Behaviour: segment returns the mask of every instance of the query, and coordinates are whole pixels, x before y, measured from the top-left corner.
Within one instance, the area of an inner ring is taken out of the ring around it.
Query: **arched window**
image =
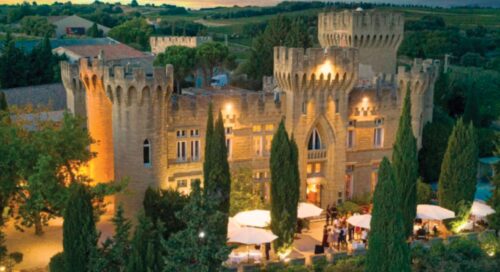
[[[149,166],[151,163],[151,145],[148,139],[145,139],[143,145],[143,162],[144,164]]]
[[[308,146],[308,150],[318,150],[322,149],[321,139],[319,133],[316,128],[314,129],[313,129],[312,133],[309,139]]]

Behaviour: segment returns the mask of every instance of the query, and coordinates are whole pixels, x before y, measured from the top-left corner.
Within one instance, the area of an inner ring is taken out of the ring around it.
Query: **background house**
[[[67,36],[78,36],[85,35],[87,29],[88,29],[95,23],[93,22],[75,15],[70,16],[49,16],[48,19],[49,23],[53,24],[56,28],[56,37]],[[110,29],[102,25],[97,24],[98,28],[103,31],[104,36],[106,36]]]

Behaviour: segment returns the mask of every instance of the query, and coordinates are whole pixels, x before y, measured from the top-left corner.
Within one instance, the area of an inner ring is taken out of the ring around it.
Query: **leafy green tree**
[[[429,184],[425,183],[420,179],[417,182],[417,204],[429,204],[432,198],[432,194],[433,194],[431,186]]]
[[[162,223],[164,227],[164,239],[169,239],[170,235],[185,228],[185,224],[176,217],[176,213],[181,211],[187,204],[189,200],[189,196],[184,195],[175,190],[162,190],[149,188],[146,190],[143,203],[145,214],[155,225],[158,223]]]
[[[5,93],[2,91],[0,91],[0,111],[5,113],[6,112],[8,111],[8,105],[6,99]]]
[[[298,174],[298,154],[296,145],[294,139],[289,139],[283,120],[279,124],[278,129],[274,135],[271,146],[271,155],[270,159],[271,173],[271,229],[278,237],[274,243],[277,250],[284,253],[290,250],[293,242],[297,219],[297,210],[299,198],[300,184],[300,180]]]
[[[50,23],[48,21],[46,17],[36,16],[27,16],[22,19],[20,23],[21,27],[21,31],[22,31],[28,35],[44,37],[42,36],[54,36],[56,27]]]
[[[232,171],[231,176],[232,177],[231,182],[230,205],[229,215],[233,216],[237,213],[243,211],[249,210],[260,209],[264,208],[265,206],[261,197],[256,191],[254,187],[254,183],[252,175],[252,169],[242,168]]]
[[[86,272],[89,268],[91,252],[95,249],[97,241],[97,233],[92,204],[92,198],[90,193],[84,185],[74,184],[72,186],[70,195],[67,203],[67,207],[64,213],[63,232],[63,252],[67,271],[79,271]]]
[[[449,138],[440,173],[438,189],[438,197],[440,206],[444,207],[453,211],[458,214],[460,210],[461,203],[468,205],[469,209],[473,202],[476,189],[477,153],[478,155],[476,136],[472,124],[466,125],[462,119],[459,119],[456,124]]]
[[[137,0],[132,0],[130,6],[133,7],[138,7],[139,5],[139,4]]]
[[[163,271],[164,265],[163,259],[164,253],[163,242],[164,244],[163,234],[164,230],[162,224],[160,223],[155,226],[152,221],[141,212],[138,217],[138,222],[134,232],[134,235],[131,241],[131,251],[128,260],[126,271]]]
[[[220,271],[223,262],[226,261],[231,249],[226,243],[227,239],[225,234],[220,232],[215,227],[228,216],[218,211],[219,204],[217,198],[204,196],[201,191],[199,181],[195,181],[192,185],[192,190],[190,200],[187,206],[182,211],[177,213],[177,216],[186,224],[186,228],[172,235],[165,245],[166,254],[164,255],[165,267],[163,271],[177,271],[181,272],[196,271]]]
[[[228,47],[221,43],[215,42],[209,42],[203,44],[196,48],[196,60],[200,65],[203,72],[204,78],[204,83],[206,87],[212,78],[214,73],[215,69],[221,68],[229,53]]]
[[[44,39],[36,46],[28,56],[30,64],[30,68],[28,74],[28,76],[30,83],[35,85],[42,84],[50,83],[54,81],[55,77],[55,70],[50,68],[58,64],[57,57],[53,55],[50,40],[47,34]]]
[[[418,155],[420,174],[425,182],[433,182],[439,179],[442,161],[445,153],[448,140],[454,125],[454,120],[448,116],[446,112],[435,106],[432,122],[428,123],[424,126],[422,138],[422,147],[419,151]]]
[[[301,48],[307,48],[312,47],[312,41],[308,31],[307,26],[301,18],[297,18],[292,22],[290,27],[290,31],[285,38],[284,45],[288,47]]]
[[[385,272],[394,271],[392,272],[411,271],[409,247],[406,242],[406,233],[404,225],[404,221],[400,206],[401,200],[401,196],[397,188],[393,169],[388,159],[384,157],[379,168],[379,172],[378,182],[374,191],[372,217],[370,225],[370,231],[368,239],[369,248],[367,256],[367,260],[366,271]]]
[[[88,29],[87,28],[86,34],[87,36],[96,38],[99,37],[103,37],[103,31],[100,29],[98,27],[96,23],[92,23],[94,24]]]
[[[481,67],[485,65],[486,63],[485,59],[478,53],[472,52],[468,52],[461,57],[460,61],[461,65],[466,66],[470,66]]]
[[[192,73],[195,67],[195,61],[196,49],[183,46],[170,46],[165,49],[165,52],[159,54],[156,58],[154,62],[155,65],[166,66],[164,65],[171,64],[174,66],[174,79],[176,82],[176,90],[178,94],[181,90],[181,82],[188,76]]]
[[[113,28],[108,32],[108,36],[119,41],[127,44],[137,49],[142,50],[149,50],[149,39],[153,32],[152,26],[147,23],[145,19],[139,18],[135,18],[125,22]]]
[[[418,164],[416,139],[413,134],[411,111],[411,94],[409,86],[408,86],[403,104],[402,114],[400,118],[392,155],[393,167],[394,173],[396,180],[397,189],[401,197],[400,207],[402,211],[404,227],[407,237],[411,235],[413,231],[413,225],[416,214],[417,188],[418,168]]]
[[[89,270],[97,272],[102,271],[125,271],[126,266],[128,261],[128,257],[131,251],[129,238],[131,226],[131,222],[124,217],[124,210],[122,205],[120,204],[116,210],[115,214],[112,220],[114,227],[114,233],[113,237],[106,239],[100,248],[96,247],[93,255],[92,256],[90,268]]]

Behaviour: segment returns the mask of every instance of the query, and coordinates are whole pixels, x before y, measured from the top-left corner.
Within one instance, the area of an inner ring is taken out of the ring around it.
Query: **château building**
[[[345,10],[347,11],[319,13],[318,32],[321,48],[306,49],[279,47],[274,48],[274,79],[264,79],[267,90],[256,92],[234,88],[214,89],[184,89],[181,94],[173,93],[173,66],[158,67],[128,60],[109,62],[104,54],[94,59],[82,59],[76,64],[62,63],[62,76],[67,95],[68,108],[76,114],[87,118],[90,134],[97,142],[89,147],[99,155],[91,161],[89,168],[90,177],[97,182],[129,177],[128,190],[116,196],[130,214],[142,207],[143,194],[148,186],[174,189],[189,193],[191,180],[203,179],[202,169],[205,131],[208,106],[211,101],[215,111],[221,111],[224,120],[231,170],[242,168],[252,169],[257,193],[269,197],[270,170],[269,165],[271,142],[280,120],[284,119],[288,133],[293,133],[298,145],[302,200],[315,203],[323,207],[372,192],[377,181],[378,164],[385,155],[390,158],[406,89],[410,87],[411,93],[413,130],[420,147],[423,125],[432,119],[434,83],[438,74],[438,61],[416,59],[411,67],[397,67],[396,60],[397,50],[403,38],[404,19],[402,14],[379,11]]]

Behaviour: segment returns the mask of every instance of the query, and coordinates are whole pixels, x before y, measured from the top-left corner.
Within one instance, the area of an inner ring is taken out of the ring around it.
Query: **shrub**
[[[321,270],[323,271],[328,272],[361,272],[365,270],[365,260],[366,260],[365,256],[357,256],[339,260],[336,264],[328,266],[325,270]]]
[[[362,208],[357,204],[353,202],[349,201],[345,201],[337,207],[338,211],[341,215],[347,214],[349,212],[356,213],[360,213],[362,210]]]
[[[65,266],[65,259],[63,253],[64,252],[60,252],[51,257],[49,265],[49,271],[52,272],[64,272],[66,271]]]

